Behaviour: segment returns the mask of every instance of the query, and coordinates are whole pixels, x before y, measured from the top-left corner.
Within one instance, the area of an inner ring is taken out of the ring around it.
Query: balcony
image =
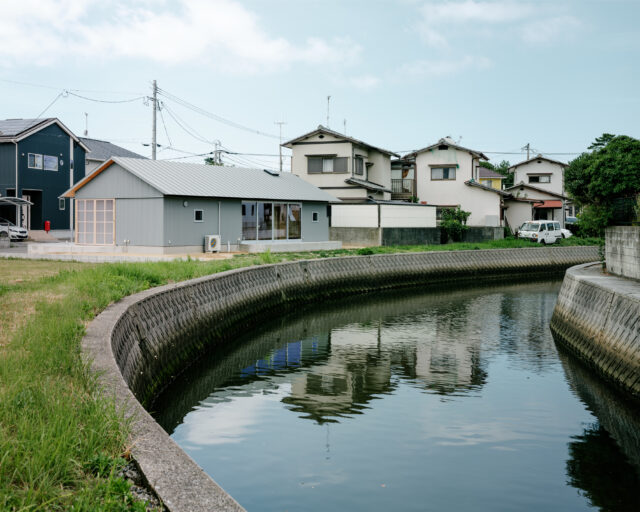
[[[391,197],[392,200],[407,200],[413,196],[415,196],[415,184],[413,178],[407,179],[391,179],[391,188],[392,192]]]

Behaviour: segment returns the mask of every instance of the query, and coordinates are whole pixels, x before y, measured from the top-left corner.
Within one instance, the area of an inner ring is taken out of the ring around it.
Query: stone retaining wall
[[[578,265],[567,270],[558,298],[551,321],[551,329],[554,337],[582,359],[604,377],[635,397],[640,399],[640,284],[631,280],[603,274],[599,264]]]
[[[567,247],[553,248],[534,247],[521,249],[484,250],[394,254],[309,260],[239,269],[146,291],[127,298],[109,307],[92,322],[83,341],[83,350],[101,376],[105,389],[114,394],[118,403],[127,403],[126,414],[134,417],[132,451],[148,481],[171,511],[241,510],[240,506],[208,477],[171,439],[141,405],[147,403],[206,346],[233,342],[236,332],[258,324],[265,316],[302,302],[376,290],[413,286],[427,287],[457,282],[532,280],[561,274],[568,266],[598,259],[598,247]]]
[[[614,274],[635,279],[640,279],[640,226],[614,226],[606,229],[606,241],[605,245],[607,270]]]

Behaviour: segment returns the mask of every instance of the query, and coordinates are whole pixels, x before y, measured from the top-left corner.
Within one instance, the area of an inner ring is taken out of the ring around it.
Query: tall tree
[[[604,228],[614,220],[614,206],[627,197],[630,202],[640,193],[640,141],[631,137],[621,135],[617,136],[606,133],[596,139],[590,147],[591,151],[583,153],[571,162],[565,171],[565,187],[568,193],[583,209],[580,221],[590,234],[602,235]]]

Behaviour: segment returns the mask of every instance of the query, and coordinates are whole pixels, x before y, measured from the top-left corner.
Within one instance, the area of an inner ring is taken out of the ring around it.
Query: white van
[[[521,225],[518,231],[518,238],[525,239],[544,244],[552,244],[562,238],[562,233],[560,223],[556,221],[541,221],[528,221]]]

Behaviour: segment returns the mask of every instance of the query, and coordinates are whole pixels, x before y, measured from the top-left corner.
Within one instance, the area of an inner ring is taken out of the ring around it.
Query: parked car
[[[573,235],[573,233],[568,229],[563,229],[565,228],[561,229],[562,238],[566,239],[572,237]]]
[[[553,221],[528,221],[521,225],[518,231],[518,238],[525,239],[538,243],[545,244],[553,244],[562,237],[561,228],[559,222]]]
[[[8,220],[0,217],[0,233],[4,233],[8,235],[11,240],[18,241],[22,241],[28,239],[28,230],[24,228],[16,226],[15,224]]]
[[[577,217],[571,216],[567,216],[565,219],[565,224],[574,224],[578,221]]]

